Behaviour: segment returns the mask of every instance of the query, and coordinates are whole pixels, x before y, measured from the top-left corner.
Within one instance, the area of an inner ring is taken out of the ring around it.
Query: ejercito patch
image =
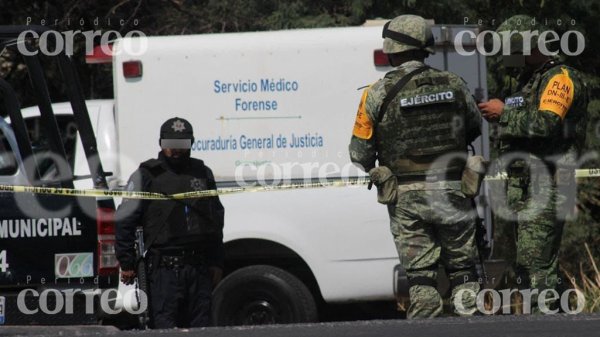
[[[505,105],[509,107],[513,107],[516,108],[521,107],[525,105],[525,100],[523,96],[513,96],[505,99]]]
[[[367,140],[371,138],[373,133],[373,124],[368,115],[366,109],[366,101],[368,94],[369,87],[363,91],[356,117],[353,131],[353,135],[361,139]]]
[[[448,102],[453,102],[455,96],[453,91],[449,90],[435,93],[427,94],[420,94],[405,98],[400,99],[400,107],[408,107],[439,103]]]
[[[571,106],[574,96],[574,86],[566,68],[561,68],[561,73],[553,76],[549,81],[542,94],[540,99],[539,110],[549,111],[559,116],[562,120]]]

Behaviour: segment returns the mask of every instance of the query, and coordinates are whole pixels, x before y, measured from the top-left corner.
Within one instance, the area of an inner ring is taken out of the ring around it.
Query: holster
[[[480,188],[485,176],[489,162],[485,160],[482,156],[471,156],[467,158],[465,166],[462,173],[461,184],[461,192],[468,198],[474,198],[479,194]]]
[[[375,168],[374,168],[369,171],[370,178],[373,183],[377,188],[377,198],[379,203],[387,205],[390,204],[394,204],[397,202],[398,192],[398,183],[397,178],[388,167],[384,166],[380,166]]]

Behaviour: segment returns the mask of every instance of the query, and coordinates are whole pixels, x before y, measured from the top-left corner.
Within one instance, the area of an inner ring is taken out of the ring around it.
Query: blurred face
[[[531,55],[526,56],[525,59],[525,63],[530,66],[539,66],[545,63],[549,58],[549,57],[541,53],[541,51],[537,48],[536,48],[532,50]]]
[[[190,156],[190,151],[192,139],[166,139],[160,139],[160,144],[163,154],[168,158],[175,159],[182,158]]]
[[[515,52],[508,56],[503,56],[503,62],[506,67],[521,68],[527,68],[534,69],[539,66],[545,63],[548,59],[548,57],[542,54],[538,48],[531,49],[530,55],[524,55],[520,52]]]

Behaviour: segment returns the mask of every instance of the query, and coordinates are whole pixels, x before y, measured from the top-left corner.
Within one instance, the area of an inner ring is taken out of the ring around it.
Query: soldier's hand
[[[209,273],[212,283],[213,287],[217,287],[216,286],[221,280],[223,275],[223,271],[222,269],[218,267],[212,266],[213,267],[209,267]]]
[[[503,113],[504,104],[501,100],[497,99],[492,99],[487,102],[479,103],[478,106],[484,118],[489,121],[497,121]]]
[[[133,284],[136,276],[136,272],[133,270],[122,270],[121,273],[121,280],[124,284],[129,285]]]

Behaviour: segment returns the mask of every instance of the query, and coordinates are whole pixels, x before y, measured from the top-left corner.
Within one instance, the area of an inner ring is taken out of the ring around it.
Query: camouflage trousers
[[[546,289],[555,289],[560,282],[558,272],[558,255],[566,216],[569,212],[567,198],[559,192],[552,178],[548,176],[543,177],[526,175],[521,177],[510,177],[507,182],[507,192],[508,212],[502,216],[509,221],[516,230],[516,261],[514,262],[516,275],[516,282],[519,289],[536,289],[540,292]],[[539,308],[536,302],[538,296],[532,296],[532,311],[537,312]],[[551,308],[554,303],[547,301],[546,305]]]
[[[476,303],[474,294],[478,293],[480,287],[475,277],[475,259],[476,255],[475,236],[475,226],[476,214],[470,201],[457,189],[406,190],[405,185],[400,185],[398,200],[395,205],[388,205],[391,229],[401,262],[407,272],[410,286],[409,294],[411,303],[407,313],[408,319],[438,317],[443,311],[442,298],[434,284],[437,279],[438,264],[443,263],[451,283],[455,285],[452,290],[452,304],[461,289],[473,290],[464,292],[459,300],[463,307],[462,311],[454,308],[455,313],[462,315],[475,311]]]

